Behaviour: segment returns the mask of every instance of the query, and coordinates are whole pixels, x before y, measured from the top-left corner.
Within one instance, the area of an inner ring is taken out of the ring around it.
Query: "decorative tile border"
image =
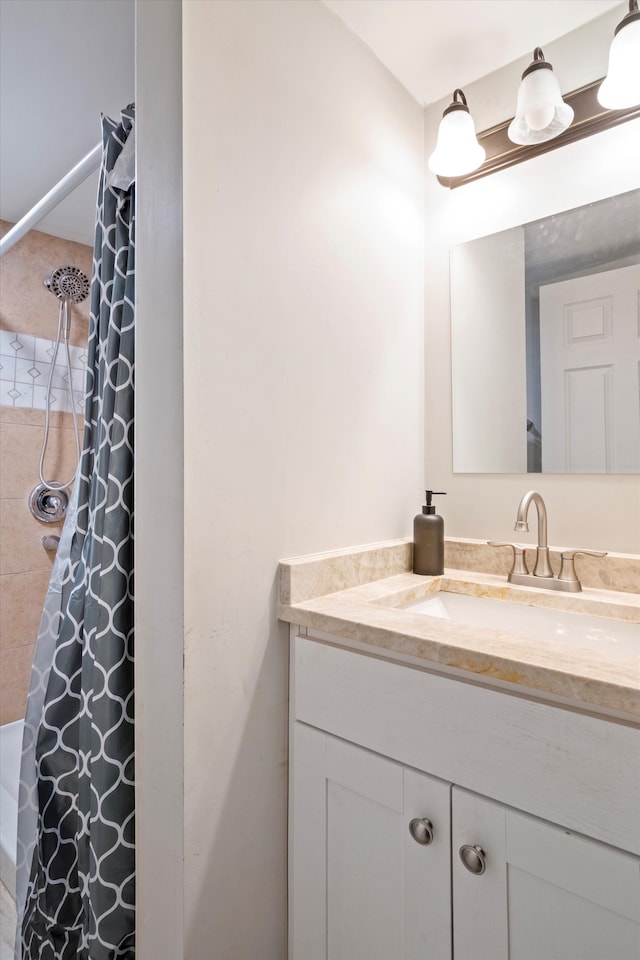
[[[0,329],[0,406],[45,409],[47,389],[56,341]],[[64,343],[60,344],[52,380],[50,396],[50,410],[83,413],[87,355],[85,347],[70,346],[71,369],[73,392],[73,407],[70,401],[68,386],[69,380]]]

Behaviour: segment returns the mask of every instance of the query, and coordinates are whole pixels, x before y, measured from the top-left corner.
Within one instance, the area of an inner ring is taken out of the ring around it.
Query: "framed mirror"
[[[451,250],[451,305],[453,441],[453,470],[457,473],[502,473],[619,474],[640,473],[640,190],[635,190],[460,245]]]

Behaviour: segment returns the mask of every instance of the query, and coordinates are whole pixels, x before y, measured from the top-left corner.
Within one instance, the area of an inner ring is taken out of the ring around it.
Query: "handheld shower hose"
[[[39,464],[39,479],[43,488],[49,491],[61,490],[71,485],[75,480],[80,460],[80,446],[78,425],[74,405],[72,372],[69,343],[71,314],[70,306],[81,302],[89,295],[89,281],[85,274],[75,266],[62,266],[55,269],[49,278],[44,281],[44,285],[60,300],[56,341],[52,356],[45,403],[45,428]],[[71,479],[65,482],[44,479],[44,466],[49,434],[52,383],[59,349],[62,341],[64,341],[70,405],[73,419],[76,451],[76,468]]]

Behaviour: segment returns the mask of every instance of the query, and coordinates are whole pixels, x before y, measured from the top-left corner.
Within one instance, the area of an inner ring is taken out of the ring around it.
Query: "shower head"
[[[88,296],[90,287],[88,279],[84,273],[75,266],[61,266],[56,268],[48,278],[44,280],[44,285],[60,300],[70,303],[80,303]]]

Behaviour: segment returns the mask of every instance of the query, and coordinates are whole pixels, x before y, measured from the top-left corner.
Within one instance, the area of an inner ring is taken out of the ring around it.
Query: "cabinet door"
[[[293,732],[293,757],[290,808],[290,957],[296,960],[444,960],[451,957],[450,848],[450,785],[297,722]],[[433,825],[433,842],[426,844],[415,841],[408,827],[413,819],[427,818]]]
[[[608,960],[636,960],[640,955],[640,859],[455,787],[452,792],[452,851],[454,936],[454,960]],[[484,853],[485,872],[473,873],[463,864],[459,852],[464,845],[470,866],[480,868]],[[482,854],[470,849],[478,846]]]

